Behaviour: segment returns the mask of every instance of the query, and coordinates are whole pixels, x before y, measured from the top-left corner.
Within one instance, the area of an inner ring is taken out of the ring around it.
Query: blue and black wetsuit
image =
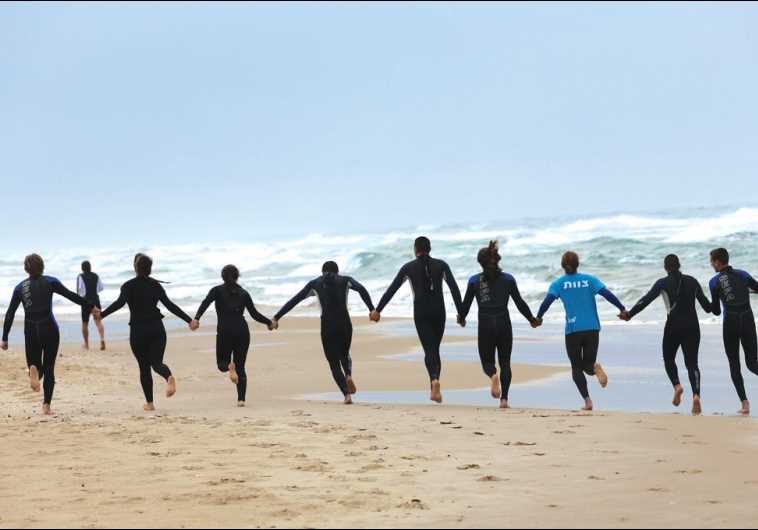
[[[665,368],[672,385],[679,386],[680,382],[676,360],[677,351],[681,346],[694,396],[700,396],[701,388],[701,378],[698,361],[701,333],[696,307],[696,300],[706,312],[711,313],[711,304],[705,295],[700,283],[694,278],[675,270],[656,282],[651,289],[630,311],[632,318],[640,313],[656,299],[662,297],[666,306],[668,315],[665,327],[662,346]]]
[[[271,325],[271,320],[258,312],[249,293],[237,284],[232,285],[222,284],[211,289],[197,311],[195,319],[199,321],[211,304],[215,303],[217,318],[216,356],[218,369],[222,372],[228,372],[230,363],[234,361],[238,378],[237,388],[238,400],[243,403],[246,399],[247,379],[245,365],[251,339],[248,325],[244,317],[244,313],[246,309],[257,322],[267,325]]]
[[[478,346],[480,358],[484,372],[490,377],[496,375],[495,358],[496,351],[500,370],[500,376],[502,392],[502,399],[507,400],[512,379],[511,358],[513,343],[513,334],[508,305],[511,297],[520,313],[531,323],[534,317],[529,307],[520,295],[515,279],[510,274],[500,273],[489,280],[484,272],[470,277],[462,305],[460,316],[465,319],[475,297],[479,306],[478,319]]]
[[[2,339],[6,343],[19,305],[23,304],[25,312],[24,327],[27,367],[34,366],[43,379],[44,403],[49,405],[52,400],[55,383],[55,365],[60,343],[59,328],[52,311],[53,294],[58,294],[83,307],[83,309],[91,312],[93,306],[85,299],[70,291],[57,279],[48,276],[41,276],[33,278],[29,278],[20,283],[15,289],[5,317]]]
[[[172,313],[189,324],[192,319],[170,300],[161,284],[151,277],[136,277],[122,285],[119,298],[102,312],[102,317],[106,318],[128,304],[130,311],[130,346],[139,366],[141,384],[147,403],[153,403],[153,382],[151,369],[167,380],[172,376],[171,370],[163,363],[167,341],[163,317],[156,304],[160,302]]]
[[[311,281],[296,295],[283,306],[274,318],[279,320],[305,299],[311,296],[316,296],[321,306],[321,335],[323,348],[334,379],[344,396],[350,395],[346,378],[352,376],[352,360],[350,354],[353,330],[347,304],[350,289],[358,292],[369,310],[373,311],[374,307],[368,291],[358,282],[350,277],[332,273],[327,273],[322,276]]]
[[[758,292],[758,283],[751,275],[744,271],[726,267],[710,281],[710,288],[712,296],[712,310],[715,315],[720,315],[723,307],[723,340],[730,367],[731,377],[741,401],[746,401],[747,397],[740,362],[740,343],[744,351],[745,362],[748,369],[758,376],[758,342],[756,334],[755,318],[750,303],[750,291]]]
[[[447,263],[424,254],[403,266],[376,307],[380,313],[407,279],[410,283],[414,298],[414,322],[425,353],[425,362],[431,381],[439,380],[441,373],[440,345],[444,335],[446,319],[446,312],[442,287],[443,282],[447,283],[454,300],[456,310],[460,313],[462,303],[460,290]]]

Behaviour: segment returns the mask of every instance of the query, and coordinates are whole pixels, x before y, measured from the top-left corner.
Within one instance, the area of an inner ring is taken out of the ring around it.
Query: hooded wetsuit
[[[247,378],[245,366],[251,339],[248,325],[244,317],[244,312],[246,308],[255,321],[269,326],[272,321],[258,312],[249,293],[237,284],[232,285],[222,284],[211,289],[199,308],[195,318],[199,321],[210,305],[214,302],[217,315],[217,329],[216,352],[218,370],[222,372],[228,372],[230,363],[234,361],[238,378],[237,389],[238,401],[242,402],[246,401]]]
[[[665,368],[672,385],[679,386],[680,382],[676,360],[677,351],[681,346],[694,396],[701,396],[701,377],[698,362],[699,349],[701,337],[700,327],[696,307],[696,300],[706,312],[711,312],[711,305],[697,280],[678,271],[674,271],[656,282],[651,289],[630,311],[632,318],[640,313],[656,299],[662,297],[666,306],[668,315],[665,327],[662,346]]]
[[[170,300],[161,284],[152,278],[135,277],[123,285],[118,299],[102,312],[102,317],[106,318],[128,304],[130,311],[130,346],[139,366],[141,384],[147,403],[153,403],[153,382],[151,369],[167,380],[172,376],[171,370],[163,363],[167,341],[163,317],[156,304],[160,302],[172,313],[189,324],[192,319]]]
[[[623,305],[605,286],[600,280],[593,276],[579,273],[564,275],[553,282],[546,297],[539,310],[538,318],[542,318],[554,301],[559,299],[563,302],[566,314],[566,348],[572,367],[572,377],[582,397],[588,399],[589,395],[585,374],[594,376],[599,346],[599,333],[601,328],[595,296],[601,295],[621,311],[625,309]]]
[[[425,362],[431,381],[439,380],[441,373],[440,345],[444,335],[446,316],[446,312],[442,287],[443,282],[447,283],[454,300],[456,310],[460,313],[462,303],[460,291],[447,262],[425,255],[419,257],[403,266],[376,307],[380,313],[407,279],[410,283],[414,298],[414,321],[425,355]]]
[[[327,273],[322,276],[311,281],[296,295],[283,306],[274,318],[278,321],[288,313],[297,305],[310,296],[316,296],[321,307],[321,335],[323,348],[334,379],[344,396],[350,395],[346,377],[352,377],[352,360],[350,354],[353,330],[347,304],[350,289],[358,292],[369,310],[373,311],[374,307],[368,291],[362,285],[352,278],[333,273]]]
[[[2,340],[7,341],[19,305],[23,303],[25,314],[24,327],[27,367],[34,366],[43,379],[44,403],[51,404],[55,383],[55,365],[60,342],[59,328],[52,311],[53,294],[58,294],[77,304],[82,306],[84,310],[91,311],[93,307],[88,301],[67,289],[58,279],[48,276],[41,276],[34,278],[29,278],[20,283],[15,289],[5,317]]]
[[[755,319],[750,302],[750,291],[758,292],[758,283],[751,275],[744,271],[727,267],[710,280],[710,288],[712,296],[712,310],[714,315],[720,315],[723,307],[723,337],[726,354],[728,358],[732,380],[741,401],[747,401],[747,396],[744,381],[741,371],[740,358],[740,343],[744,351],[745,363],[748,369],[758,376],[758,341],[756,337]]]
[[[512,297],[520,313],[530,322],[534,319],[532,312],[519,293],[516,281],[513,276],[500,272],[491,280],[483,273],[472,276],[469,280],[467,290],[462,304],[460,316],[465,319],[475,297],[478,304],[478,346],[481,363],[485,373],[490,377],[496,375],[495,358],[496,351],[500,370],[500,376],[502,392],[502,399],[507,400],[512,379],[511,358],[513,343],[513,334],[508,305]]]

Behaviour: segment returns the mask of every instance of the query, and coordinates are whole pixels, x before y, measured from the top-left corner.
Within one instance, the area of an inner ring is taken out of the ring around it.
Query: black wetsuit
[[[520,313],[530,322],[535,318],[520,294],[515,279],[509,274],[499,273],[495,279],[488,281],[484,273],[472,276],[469,280],[460,315],[465,319],[475,297],[479,306],[478,320],[478,346],[480,358],[484,372],[490,377],[496,375],[495,358],[496,351],[500,370],[500,376],[502,392],[502,399],[507,400],[512,379],[511,358],[513,343],[513,331],[508,306],[510,299],[513,299]]]
[[[237,389],[238,401],[242,402],[246,401],[247,378],[245,366],[251,340],[249,328],[243,314],[246,308],[255,321],[269,326],[272,321],[258,312],[249,293],[238,285],[229,285],[223,284],[212,288],[200,306],[195,317],[199,321],[210,305],[214,302],[217,315],[217,329],[216,352],[218,370],[222,372],[228,372],[230,363],[234,361],[238,378]]]
[[[377,310],[381,312],[406,280],[410,282],[414,297],[414,320],[418,335],[424,349],[426,365],[431,381],[439,380],[441,373],[440,345],[444,335],[446,319],[446,312],[442,287],[443,282],[447,283],[453,298],[457,310],[460,314],[462,301],[460,291],[447,262],[427,256],[419,257],[403,266],[377,306]]]
[[[5,317],[2,340],[7,341],[19,305],[23,303],[25,314],[24,327],[27,367],[34,366],[43,380],[44,396],[44,403],[49,405],[52,400],[55,383],[55,365],[60,343],[59,328],[52,311],[53,294],[58,294],[81,306],[86,310],[91,311],[93,306],[83,298],[68,290],[58,279],[48,276],[41,276],[36,278],[29,278],[20,283],[15,289]]]
[[[80,274],[81,280],[85,288],[85,293],[83,297],[86,300],[93,306],[99,309],[102,307],[99,295],[98,288],[100,284],[99,276],[94,273],[90,272]],[[91,315],[91,310],[88,312],[84,306],[82,309],[82,321],[85,323],[89,323]]]
[[[163,316],[157,306],[159,301],[172,313],[189,324],[192,319],[170,300],[161,284],[152,278],[136,277],[122,285],[119,298],[102,312],[103,319],[128,304],[130,311],[130,346],[140,368],[140,380],[147,403],[153,403],[153,382],[151,369],[167,380],[173,375],[163,361],[167,342],[166,332],[163,322]]]
[[[741,343],[744,353],[746,367],[758,376],[758,342],[756,334],[755,318],[750,303],[750,291],[758,292],[758,282],[745,271],[726,267],[710,281],[710,288],[712,296],[712,310],[715,315],[720,315],[723,307],[723,337],[726,354],[728,358],[732,380],[741,401],[746,401],[747,397],[739,356]]]
[[[350,395],[346,378],[352,376],[352,360],[350,354],[353,330],[347,305],[347,300],[350,289],[358,292],[369,310],[373,311],[374,307],[368,292],[363,286],[351,277],[330,273],[311,281],[296,295],[281,308],[274,318],[278,321],[298,304],[310,296],[316,296],[321,306],[321,335],[323,348],[334,379],[344,396]]]
[[[711,312],[711,304],[705,295],[699,282],[694,278],[677,271],[657,281],[650,290],[629,312],[633,318],[660,296],[664,299],[668,314],[662,345],[665,368],[672,385],[679,386],[680,382],[676,360],[677,351],[681,346],[692,389],[693,395],[699,396],[701,392],[701,378],[698,361],[701,333],[696,307],[696,300],[706,312]]]

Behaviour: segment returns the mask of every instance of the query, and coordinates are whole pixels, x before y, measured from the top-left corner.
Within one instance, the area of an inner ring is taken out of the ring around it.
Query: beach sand
[[[17,343],[0,357],[0,527],[603,527],[755,527],[758,523],[758,421],[740,418],[532,410],[485,408],[441,406],[355,405],[297,400],[295,396],[336,390],[321,350],[317,319],[287,318],[274,334],[255,324],[249,366],[248,408],[237,409],[235,389],[215,367],[213,326],[205,326],[196,334],[171,332],[166,360],[177,376],[180,392],[169,401],[163,396],[164,382],[156,378],[156,413],[144,413],[136,363],[125,343],[112,343],[108,352],[82,352],[78,345],[65,345],[58,360],[55,417],[39,416],[39,396],[28,391],[22,350]],[[365,319],[356,319],[353,353],[358,390],[420,390],[429,387],[423,363],[381,358],[417,348],[415,337],[388,336]],[[489,382],[476,364],[448,361],[444,367],[443,388],[479,388]],[[516,384],[565,372],[562,368],[514,365]]]

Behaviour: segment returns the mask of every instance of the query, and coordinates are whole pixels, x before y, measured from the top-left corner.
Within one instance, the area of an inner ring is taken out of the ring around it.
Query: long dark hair
[[[498,249],[498,245],[497,241],[491,240],[488,246],[481,249],[478,254],[477,259],[483,270],[485,280],[489,282],[494,280],[502,273],[502,269],[499,266],[501,259]]]
[[[148,278],[152,273],[153,260],[148,256],[144,254],[139,254],[135,257],[134,268],[136,273],[138,277],[143,278]]]
[[[434,292],[434,286],[431,267],[431,258],[430,254],[431,250],[431,243],[428,237],[422,236],[415,239],[414,246],[415,252],[420,255],[418,257],[423,261],[425,276],[425,288],[427,292]]]
[[[224,267],[221,272],[221,276],[225,286],[229,291],[236,294],[240,291],[239,287],[238,282],[240,275],[239,269],[235,265],[229,264]]]
[[[44,272],[45,266],[43,258],[37,254],[31,254],[25,257],[24,264],[24,268],[31,278],[37,278],[41,277]]]
[[[322,269],[325,291],[325,302],[328,307],[334,307],[339,301],[340,293],[336,282],[336,278],[339,272],[339,268],[336,262],[332,261],[328,261],[323,264]]]

